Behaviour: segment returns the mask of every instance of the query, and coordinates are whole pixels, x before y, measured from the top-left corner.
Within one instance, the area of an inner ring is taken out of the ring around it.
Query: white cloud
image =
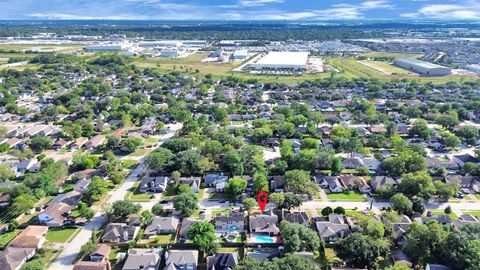
[[[249,7],[262,6],[269,4],[276,3],[282,3],[285,1],[283,0],[241,0],[237,3],[241,6]]]
[[[416,12],[407,13],[401,14],[402,17],[415,18],[430,18],[453,19],[476,19],[480,18],[480,1],[476,0],[465,2],[457,4],[436,4],[426,5],[422,7]]]

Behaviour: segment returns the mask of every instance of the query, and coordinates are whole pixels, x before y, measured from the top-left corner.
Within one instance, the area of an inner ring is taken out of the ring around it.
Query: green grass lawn
[[[209,200],[225,200],[229,199],[229,196],[227,194],[223,193],[213,193],[209,198]]]
[[[212,212],[212,217],[216,217],[217,215],[222,214],[228,216],[229,216],[230,212],[229,209],[225,209],[220,208],[216,209],[213,209]]]
[[[476,195],[477,200],[480,200],[480,194],[476,194],[475,197]]]
[[[65,228],[61,229],[50,229],[47,233],[46,238],[49,242],[60,243],[64,243],[68,241],[71,237],[77,234],[80,229],[78,228]]]
[[[444,215],[445,213],[444,211],[440,210],[431,210],[429,211],[433,214],[431,215]],[[458,218],[458,216],[454,213],[453,212],[448,215],[452,218]]]
[[[154,237],[152,243],[159,245],[164,245],[168,244],[173,243],[175,239],[175,235],[171,234],[167,234],[169,235],[158,235]]]
[[[150,151],[151,150],[146,148],[144,149],[138,149],[134,152],[130,154],[128,155],[130,156],[139,157],[147,155]]]
[[[327,198],[330,200],[345,201],[356,201],[361,202],[366,201],[365,195],[354,191],[346,191],[342,193],[333,193],[327,194]]]
[[[467,211],[462,211],[463,214],[470,214],[474,216],[480,216],[480,210],[469,210]]]
[[[153,194],[145,193],[140,192],[138,188],[140,182],[136,182],[132,188],[130,189],[129,190],[125,196],[125,199],[134,202],[148,202],[155,197],[154,196]]]
[[[78,209],[74,209],[76,210],[72,210],[70,213],[70,217],[71,216],[76,218],[80,216],[80,213]]]
[[[1,235],[0,236],[0,249],[4,249],[7,244],[21,232],[21,230],[13,230],[13,231],[5,233]]]
[[[133,169],[133,167],[135,167],[139,162],[136,160],[123,160],[121,161],[122,163],[122,167],[126,169]]]
[[[199,200],[202,200],[205,192],[205,189],[204,188],[200,188],[198,193],[197,195]]]
[[[65,184],[61,187],[62,191],[62,193],[66,193],[72,191],[75,185],[76,184],[71,183],[67,183]]]

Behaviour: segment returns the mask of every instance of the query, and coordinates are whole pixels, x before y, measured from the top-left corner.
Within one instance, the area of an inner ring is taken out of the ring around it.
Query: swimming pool
[[[251,242],[258,243],[275,243],[275,239],[273,237],[263,236],[256,236],[252,239],[253,241]]]

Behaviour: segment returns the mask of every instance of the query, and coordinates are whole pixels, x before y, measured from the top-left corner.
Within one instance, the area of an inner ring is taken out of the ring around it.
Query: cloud
[[[282,3],[285,1],[283,0],[240,0],[238,3],[238,5],[246,7],[264,6],[265,5],[275,3]]]
[[[405,13],[401,14],[402,17],[413,18],[430,18],[453,19],[476,19],[480,18],[480,1],[475,0],[457,4],[436,4],[426,5],[420,8],[417,12]]]

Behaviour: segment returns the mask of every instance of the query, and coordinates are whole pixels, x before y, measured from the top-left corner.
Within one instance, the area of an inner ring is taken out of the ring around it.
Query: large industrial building
[[[255,62],[251,64],[250,68],[254,70],[265,71],[271,71],[269,70],[278,71],[290,71],[297,72],[305,70],[307,66],[307,62],[309,54],[308,52],[269,52],[269,53]]]
[[[126,44],[98,44],[96,45],[91,45],[86,47],[85,49],[88,51],[120,51],[127,50],[130,46]]]
[[[232,56],[232,59],[236,61],[244,61],[248,59],[248,50],[235,50]]]
[[[418,73],[422,75],[433,76],[440,76],[449,75],[451,72],[451,68],[435,64],[414,59],[406,59],[400,58],[394,60],[394,64],[399,67]]]

